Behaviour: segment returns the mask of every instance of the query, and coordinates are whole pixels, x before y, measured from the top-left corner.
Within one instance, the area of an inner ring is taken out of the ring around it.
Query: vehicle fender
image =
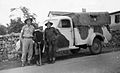
[[[99,40],[104,41],[104,39],[105,39],[103,35],[99,33],[93,33],[91,37],[89,39],[89,43],[87,44],[91,46],[93,42],[93,41],[97,36],[101,38],[101,39]]]

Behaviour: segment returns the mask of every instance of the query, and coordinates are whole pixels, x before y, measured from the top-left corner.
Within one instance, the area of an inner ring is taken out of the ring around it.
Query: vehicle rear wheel
[[[91,47],[89,49],[92,54],[100,54],[102,50],[102,44],[100,40],[96,38],[93,40],[93,43]]]
[[[78,54],[81,48],[77,48],[79,49],[72,49],[69,51],[73,54]]]

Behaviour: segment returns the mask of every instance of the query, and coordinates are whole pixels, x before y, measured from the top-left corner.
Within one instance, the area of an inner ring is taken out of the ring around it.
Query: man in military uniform
[[[46,26],[47,26],[47,27],[44,32],[45,44],[47,48],[46,49],[48,58],[47,59],[49,63],[54,63],[55,61],[55,57],[56,47],[55,43],[58,33],[58,32],[54,27],[50,27],[54,24],[52,22],[48,22],[44,25]]]
[[[35,56],[35,60],[37,65],[41,65],[41,58],[42,54],[43,42],[43,33],[41,29],[41,27],[39,27],[39,28],[35,30],[33,34],[34,36],[34,41],[35,41],[34,45],[35,47],[34,48],[35,52],[34,56],[35,54],[34,58]]]
[[[33,52],[33,36],[34,26],[32,24],[32,20],[33,22],[32,18],[29,18],[25,20],[25,24],[27,24],[23,26],[21,31],[21,35],[20,35],[22,42],[22,56],[21,60],[22,62],[22,66],[25,66],[26,59],[27,59],[29,65],[32,58]],[[28,52],[28,57],[26,58],[27,55]]]

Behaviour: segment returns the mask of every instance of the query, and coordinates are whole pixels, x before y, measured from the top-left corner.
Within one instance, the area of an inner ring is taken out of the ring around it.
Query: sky
[[[15,11],[11,12],[10,11],[11,8],[19,8],[20,6],[24,6],[28,8],[29,8],[29,9],[31,13],[35,13],[37,15],[36,19],[37,17],[37,22],[41,23],[38,25],[42,25],[41,24],[47,16],[50,10],[51,11],[58,11],[73,12],[82,12],[82,8],[85,8],[87,12],[102,12],[106,11],[111,12],[119,11],[120,9],[120,0],[0,0],[0,24],[5,25],[7,24],[5,23],[10,23],[10,20],[9,15],[11,14],[15,14],[15,16],[11,17],[11,19],[15,19],[17,17],[22,17],[22,13],[19,9]]]

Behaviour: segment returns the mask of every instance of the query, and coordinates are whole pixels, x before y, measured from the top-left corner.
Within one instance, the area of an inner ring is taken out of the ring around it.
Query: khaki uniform
[[[23,27],[21,31],[22,45],[23,45],[22,48],[22,56],[21,61],[25,62],[26,60],[26,56],[28,52],[28,54],[27,60],[29,61],[32,59],[33,51],[33,39],[32,41],[34,28],[31,24],[30,26],[26,25],[24,26]]]

